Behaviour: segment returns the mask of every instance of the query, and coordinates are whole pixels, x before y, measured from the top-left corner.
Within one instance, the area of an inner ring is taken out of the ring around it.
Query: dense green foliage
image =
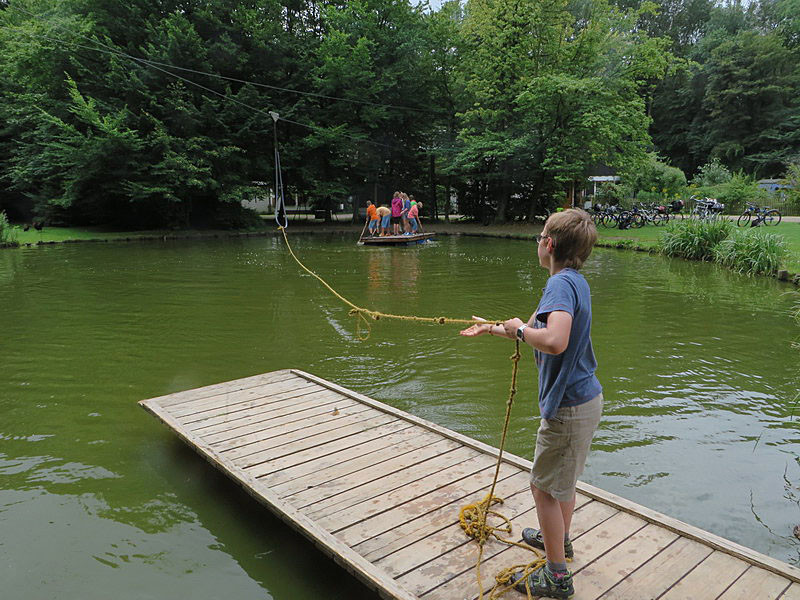
[[[772,234],[763,229],[745,229],[735,231],[728,237],[720,242],[714,249],[714,257],[715,261],[738,272],[746,274],[772,274],[780,268],[787,254],[787,246],[781,237]]]
[[[687,27],[691,34],[667,33],[674,42],[672,51],[688,60],[685,68],[677,70],[658,83],[652,97],[653,137],[660,154],[691,175],[711,158],[715,158],[732,171],[742,170],[757,177],[780,177],[785,173],[787,165],[800,160],[800,4],[800,0],[762,0],[746,3],[716,3],[712,0],[679,0],[669,4],[668,14],[681,15],[671,27]],[[663,34],[665,24],[655,23],[653,29]]]
[[[558,205],[602,165],[622,175],[626,192],[648,199],[673,197],[703,163],[702,187],[721,184],[710,172],[735,172],[746,178],[783,175],[800,161],[800,0],[763,0],[747,5],[717,5],[711,0],[485,0],[449,1],[434,10],[402,0],[175,0],[112,2],[105,0],[0,0],[0,206],[18,218],[35,214],[50,222],[154,227],[217,224],[236,227],[253,223],[238,201],[265,194],[273,178],[273,122],[267,111],[278,112],[284,181],[291,197],[309,205],[325,198],[386,201],[394,189],[403,189],[426,201],[426,212],[435,214],[455,194],[460,212],[489,219],[530,218]]]
[[[9,223],[6,213],[4,211],[0,211],[0,245],[13,244],[17,244],[17,235],[16,228]]]
[[[686,220],[669,223],[659,241],[659,247],[664,254],[695,260],[713,260],[715,247],[729,236],[734,226],[730,221],[724,219],[718,220],[706,221],[695,219]]]

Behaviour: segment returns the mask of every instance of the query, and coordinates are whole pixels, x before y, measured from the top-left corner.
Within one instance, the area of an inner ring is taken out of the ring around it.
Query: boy
[[[575,501],[576,482],[583,470],[593,435],[601,418],[603,399],[601,385],[595,376],[596,362],[590,338],[591,318],[591,299],[588,283],[578,271],[590,254],[597,237],[596,230],[588,213],[574,209],[552,214],[545,224],[542,235],[537,236],[539,264],[551,273],[540,302],[527,324],[514,317],[500,325],[492,325],[475,316],[477,323],[460,333],[465,336],[488,334],[522,341],[533,347],[539,374],[538,390],[541,421],[537,436],[531,479],[531,484],[540,530],[526,528],[521,535],[528,545],[545,550],[547,564],[527,577],[531,595],[552,598],[570,598],[574,593],[572,575],[566,568],[566,558],[573,555],[569,532]],[[518,591],[526,593],[526,583],[517,572],[512,578]]]
[[[387,206],[382,205],[376,209],[376,213],[380,220],[380,236],[388,236],[390,235],[389,231],[390,227],[391,211]]]
[[[413,202],[409,210],[408,215],[408,222],[409,220],[411,234],[416,234],[419,228],[418,217],[419,219],[419,209],[422,208],[422,203]]]
[[[368,200],[367,203],[367,208],[366,212],[369,223],[368,227],[370,235],[375,236],[378,231],[379,220],[376,208],[372,201]]]

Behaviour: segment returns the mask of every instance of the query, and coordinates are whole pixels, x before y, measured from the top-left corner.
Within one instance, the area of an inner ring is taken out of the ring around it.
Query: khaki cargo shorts
[[[574,497],[576,483],[584,468],[594,433],[599,424],[603,406],[603,397],[602,393],[589,401],[579,405],[560,408],[553,419],[541,419],[537,435],[534,459],[531,474],[531,484],[562,502],[570,502]]]

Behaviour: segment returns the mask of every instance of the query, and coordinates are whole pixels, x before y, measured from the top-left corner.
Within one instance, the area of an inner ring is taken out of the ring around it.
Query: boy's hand
[[[516,337],[516,332],[519,327],[525,323],[520,318],[513,318],[504,322],[502,325],[504,328],[507,335],[513,339],[517,338]]]
[[[493,324],[487,323],[485,319],[474,316],[471,318],[477,323],[459,332],[461,336],[473,337],[489,333],[489,330]]]

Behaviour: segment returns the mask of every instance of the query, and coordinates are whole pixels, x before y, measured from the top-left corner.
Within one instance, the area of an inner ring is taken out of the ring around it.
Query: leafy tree
[[[590,166],[602,162],[613,167],[633,169],[645,159],[648,120],[640,91],[669,67],[670,55],[665,49],[666,40],[651,38],[636,25],[641,12],[616,13],[600,0],[570,7],[565,0],[538,2],[530,0],[474,0],[467,5],[465,32],[467,58],[463,66],[464,86],[472,104],[462,115],[460,166],[466,172],[480,174],[487,199],[496,204],[498,221],[505,218],[509,209],[530,219],[571,181],[581,178]]]

